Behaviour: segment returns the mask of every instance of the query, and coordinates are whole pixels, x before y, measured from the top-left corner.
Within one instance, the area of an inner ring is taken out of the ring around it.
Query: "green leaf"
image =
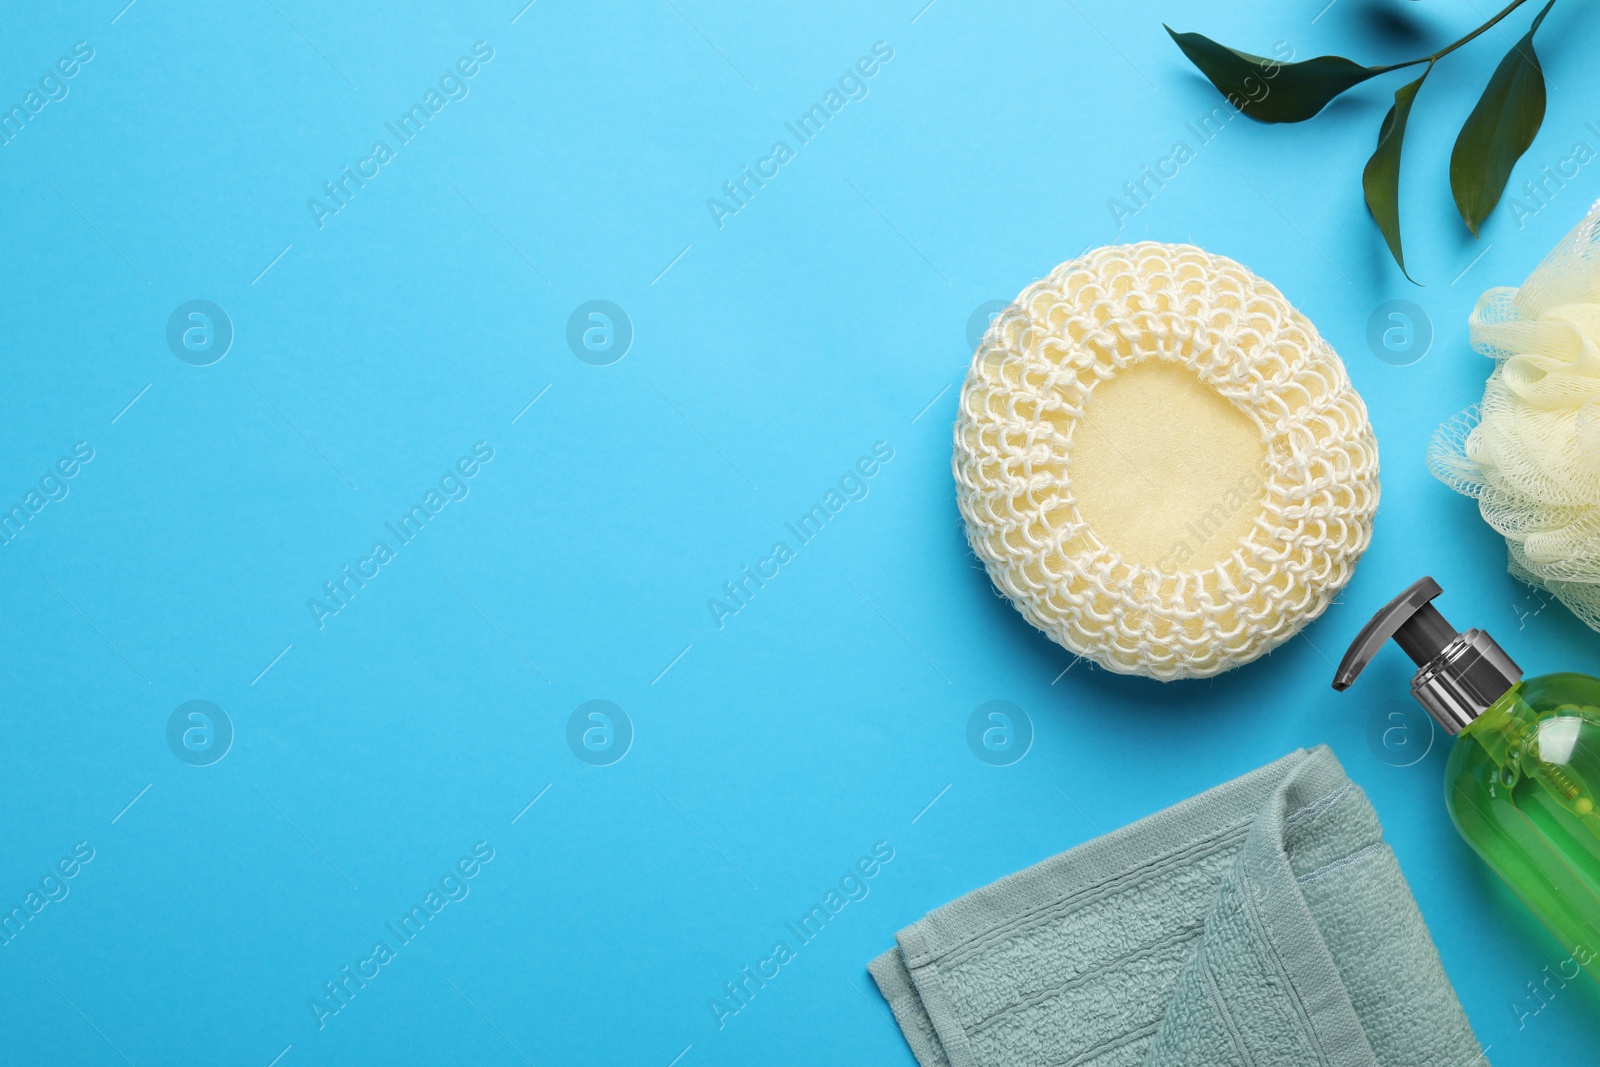
[[[1533,141],[1542,123],[1547,102],[1543,72],[1533,46],[1533,36],[1556,0],[1550,0],[1535,18],[1528,32],[1501,61],[1454,143],[1450,166],[1451,189],[1460,215],[1474,235],[1500,199],[1515,164]]]
[[[1399,182],[1402,146],[1410,111],[1417,93],[1433,66],[1431,61],[1422,76],[1398,89],[1394,95],[1394,103],[1382,123],[1376,148],[1364,168],[1362,180],[1366,203],[1372,216],[1382,232],[1393,257],[1407,278],[1412,280],[1404,265],[1399,214]]]
[[[1231,49],[1197,33],[1179,33],[1166,26],[1167,31],[1187,57],[1233,105],[1252,118],[1269,123],[1305,121],[1317,114],[1330,100],[1383,70],[1365,67],[1340,56],[1323,56],[1289,64]]]

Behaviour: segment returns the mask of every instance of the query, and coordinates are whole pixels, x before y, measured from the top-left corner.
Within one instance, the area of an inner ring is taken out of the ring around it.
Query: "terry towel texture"
[[[1236,1064],[1254,1067],[1480,1067],[1484,1060],[1371,805],[1326,746],[1304,750],[954,901],[897,934],[897,947],[871,962],[871,971],[922,1067],[1217,1067]]]

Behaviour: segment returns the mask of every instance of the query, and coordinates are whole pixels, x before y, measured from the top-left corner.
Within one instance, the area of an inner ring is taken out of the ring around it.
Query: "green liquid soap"
[[[1481,630],[1457,633],[1430,603],[1442,591],[1431,578],[1421,579],[1374,616],[1349,648],[1333,687],[1345,690],[1386,641],[1392,637],[1418,665],[1411,692],[1454,739],[1444,783],[1446,805],[1460,834],[1557,938],[1573,962],[1600,983],[1600,679],[1577,673],[1557,673],[1523,679],[1515,663]]]

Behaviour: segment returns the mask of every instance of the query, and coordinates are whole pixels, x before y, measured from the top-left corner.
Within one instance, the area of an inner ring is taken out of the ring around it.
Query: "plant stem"
[[[1432,64],[1444,56],[1458,49],[1496,25],[1523,4],[1527,0],[1513,0],[1509,5],[1476,29],[1435,53],[1412,60],[1371,69],[1376,73],[1383,73],[1417,65],[1424,62]]]

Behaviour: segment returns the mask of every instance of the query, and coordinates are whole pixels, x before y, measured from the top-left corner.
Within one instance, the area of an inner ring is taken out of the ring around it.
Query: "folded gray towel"
[[[1224,785],[962,897],[898,933],[895,948],[871,962],[870,970],[922,1067],[994,1067],[1018,1065],[1329,1067],[1474,1067],[1485,1062],[1372,807],[1326,746],[1296,752]]]

